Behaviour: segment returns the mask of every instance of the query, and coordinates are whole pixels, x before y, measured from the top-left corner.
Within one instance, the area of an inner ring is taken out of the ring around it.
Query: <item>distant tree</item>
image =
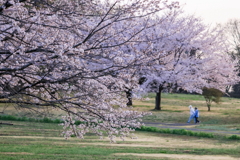
[[[226,36],[227,35],[230,48],[230,49],[228,53],[232,56],[233,59],[237,61],[237,67],[236,67],[238,74],[239,77],[240,75],[240,19],[232,19],[226,23],[224,27],[225,31]],[[231,96],[240,98],[240,83],[238,83],[232,86],[228,86],[227,91],[227,93]]]
[[[209,112],[210,110],[210,109],[212,102],[214,102],[218,104],[220,103],[221,99],[222,95],[223,97],[223,92],[217,89],[213,88],[208,88],[204,87],[203,90],[202,94],[204,97],[205,98],[208,109]]]
[[[228,54],[225,54],[227,49],[226,40],[222,29],[216,26],[215,28],[210,28],[206,25],[198,18],[193,15],[185,16],[180,12],[177,12],[171,16],[159,26],[145,30],[143,33],[145,33],[146,39],[154,39],[151,54],[155,57],[150,61],[152,65],[147,65],[141,69],[141,73],[146,77],[146,81],[140,86],[147,92],[156,92],[156,101],[155,110],[161,110],[161,92],[169,92],[180,89],[190,92],[202,93],[202,87],[215,88],[223,91],[229,85],[237,82],[237,74],[235,68],[235,63]]]

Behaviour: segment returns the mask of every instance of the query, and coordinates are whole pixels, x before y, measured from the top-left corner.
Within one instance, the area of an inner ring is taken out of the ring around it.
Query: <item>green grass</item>
[[[230,148],[214,149],[215,148],[209,149],[201,149],[193,147],[172,148],[164,147],[150,147],[146,146],[136,147],[126,147],[130,144],[144,144],[144,142],[124,141],[117,142],[117,144],[127,144],[124,146],[111,146],[109,141],[104,141],[99,139],[95,136],[91,134],[86,135],[85,139],[81,140],[73,138],[66,140],[57,135],[56,132],[60,133],[61,127],[53,123],[22,122],[15,121],[13,126],[1,126],[0,139],[0,152],[1,160],[17,160],[22,159],[26,160],[39,159],[49,160],[54,159],[138,159],[141,157],[125,155],[114,155],[120,153],[128,153],[151,154],[156,154],[160,153],[169,154],[186,154],[187,150],[187,154],[202,155],[223,155],[240,156],[240,148],[236,148],[228,149]],[[214,138],[209,135],[211,134],[189,132],[185,130],[171,130],[172,134],[183,135],[181,136],[187,135],[194,136],[190,134],[198,134],[198,137],[205,138]],[[161,132],[157,133],[159,137],[160,136],[166,137],[165,134],[170,133],[167,129],[165,129],[166,133]],[[230,140],[239,140],[239,136],[231,136]],[[159,131],[157,129],[148,127],[144,129],[154,131],[152,130]],[[229,143],[228,141],[224,141],[225,143]],[[153,158],[145,158],[148,159],[155,159]],[[5,134],[2,132],[5,131]],[[99,143],[101,144],[94,144]]]
[[[222,150],[218,149],[203,149],[191,148],[175,149],[155,147],[130,147],[132,148],[124,147],[112,147],[101,145],[103,146],[96,146],[86,145],[82,146],[75,144],[69,145],[66,141],[66,143],[60,145],[56,144],[43,144],[38,142],[32,143],[28,143],[28,139],[25,139],[25,145],[13,144],[9,144],[4,146],[0,148],[0,152],[2,153],[11,151],[17,154],[14,155],[6,155],[2,154],[0,159],[47,159],[104,159],[129,159],[130,156],[114,156],[111,154],[120,153],[136,153],[155,154],[159,153],[172,154],[183,154],[186,150],[190,151],[189,154],[210,155],[224,155],[229,154],[235,156],[239,156],[238,149],[233,150],[227,149]],[[140,158],[131,156],[131,160],[132,159],[138,159]],[[25,153],[25,155],[18,154],[17,153]]]
[[[136,129],[142,131],[154,132],[161,133],[172,134],[183,135],[192,136],[199,137],[210,138],[214,138],[214,135],[212,133],[196,132],[189,131],[185,129],[162,129],[155,127],[149,127],[143,126],[139,129]]]
[[[23,117],[19,117],[11,115],[0,115],[0,120],[8,120],[17,121],[21,121],[36,122],[51,123],[63,123],[63,121],[59,119],[51,119],[46,117],[42,118],[37,118],[39,119],[33,118]]]
[[[204,100],[203,96],[199,95],[189,94],[182,94],[166,93],[162,93],[162,98],[165,99],[163,98],[171,99],[186,100],[202,100],[200,101]],[[157,93],[150,93],[147,95],[143,97],[147,97],[152,99],[153,98],[155,98],[156,94]]]
[[[200,112],[200,119],[203,124],[207,124],[211,125],[218,124],[236,124],[240,122],[240,109],[239,104],[240,100],[236,98],[222,97],[221,103],[219,104],[212,103],[211,110],[212,111],[208,112],[205,100],[202,95],[180,94],[170,94],[162,93],[162,100],[161,104],[162,110],[160,111],[154,110],[155,100],[155,93],[148,94],[149,100],[140,101],[136,100],[133,102],[135,110],[151,111],[153,115],[147,116],[142,120],[152,122],[184,123],[187,121],[189,114],[189,110],[188,106],[191,105],[198,108]]]
[[[28,117],[27,114],[18,114],[10,107],[3,112],[6,114],[0,114],[0,122],[11,123],[14,125],[0,125],[0,160],[17,160],[22,159],[26,160],[39,159],[50,160],[54,159],[63,160],[68,159],[72,160],[83,159],[116,159],[127,160],[131,159],[135,160],[144,159],[162,159],[160,158],[148,157],[144,154],[156,154],[161,153],[166,154],[189,155],[191,160],[191,155],[217,155],[224,156],[228,155],[232,157],[240,157],[240,147],[239,143],[240,135],[223,135],[201,132],[195,132],[184,129],[162,129],[154,127],[146,127],[141,129],[141,131],[136,131],[136,136],[140,136],[139,140],[135,140],[117,141],[116,145],[111,145],[108,139],[103,140],[91,133],[87,134],[84,139],[77,139],[76,137],[66,140],[61,136],[62,126],[57,125],[62,120],[56,116],[52,119],[41,117]],[[197,125],[197,128],[221,131],[229,131],[238,133],[240,130],[240,112],[239,99],[223,97],[220,105],[213,104],[209,113],[203,97],[199,95],[181,94],[162,94],[162,110],[158,111],[154,110],[154,103],[155,94],[149,94],[150,101],[143,101],[133,100],[134,105],[132,109],[140,111],[151,111],[152,115],[144,117],[143,121],[151,122],[174,123],[186,123],[189,116],[189,111],[188,107],[190,104],[199,108],[200,114],[201,125]],[[142,155],[138,156],[124,155],[117,155],[121,153],[137,153]],[[157,142],[155,139],[162,139],[165,141]],[[141,137],[147,137],[146,140],[141,140]],[[161,158],[164,159],[176,159],[176,157],[171,158]],[[175,144],[181,144],[181,146],[175,146]],[[0,109],[5,107],[0,105]],[[203,146],[198,146],[202,142]],[[147,140],[153,139],[151,142]],[[164,143],[164,147],[160,145]],[[184,144],[185,140],[188,143]],[[209,145],[213,147],[206,147]],[[191,145],[198,144],[195,146]]]
[[[207,129],[215,130],[226,131],[239,131],[240,125],[240,124],[238,125],[202,125],[196,126],[196,128]]]
[[[200,137],[209,138],[222,139],[224,138],[230,140],[240,140],[240,136],[236,135],[227,136],[219,135],[215,135],[211,133],[199,132],[194,132],[189,130],[183,129],[163,129],[155,127],[149,127],[143,126],[139,129],[137,129],[135,130],[141,131],[154,132],[168,134],[186,135],[189,136]],[[201,128],[200,126],[199,128]],[[218,127],[217,129],[219,129]]]
[[[227,137],[228,139],[235,140],[240,140],[240,136],[234,135]]]

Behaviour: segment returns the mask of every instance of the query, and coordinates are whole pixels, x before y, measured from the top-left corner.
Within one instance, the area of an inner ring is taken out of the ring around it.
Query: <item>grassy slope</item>
[[[175,123],[186,123],[189,117],[189,110],[188,106],[191,105],[194,107],[198,107],[200,114],[201,125],[198,127],[202,128],[206,125],[208,129],[210,125],[214,128],[222,128],[223,130],[230,129],[240,129],[240,104],[239,106],[240,101],[239,99],[224,97],[222,97],[222,102],[219,104],[212,104],[211,111],[207,111],[207,107],[205,101],[203,97],[199,95],[175,94],[163,94],[162,99],[162,111],[158,111],[154,110],[154,96],[152,93],[150,100],[144,101],[134,101],[134,109],[141,111],[149,111],[153,114],[144,118],[144,121],[152,122]]]
[[[1,159],[56,159],[139,159],[139,157],[149,159],[154,159],[154,157],[148,157],[148,155],[158,154],[171,155],[175,156],[180,155],[194,156],[198,155],[219,156],[224,156],[228,155],[233,156],[230,158],[240,157],[240,144],[236,141],[219,140],[181,136],[155,133],[141,132],[137,132],[136,134],[139,138],[134,140],[130,139],[126,139],[126,141],[119,141],[115,144],[110,144],[108,139],[100,140],[96,136],[89,134],[82,140],[74,138],[67,140],[63,139],[60,134],[61,127],[55,124],[28,122],[22,122],[14,121],[14,126],[1,126],[0,135],[0,155]],[[125,155],[128,153],[142,154],[142,156],[137,156]]]
[[[0,160],[21,159],[45,159],[43,160],[52,159],[176,159],[182,156],[182,159],[219,159],[219,156],[230,160],[235,158],[240,157],[240,145],[239,141],[220,139],[199,138],[195,137],[183,136],[144,132],[136,132],[137,139],[126,139],[126,141],[119,141],[115,144],[110,144],[108,139],[100,140],[96,136],[89,134],[82,140],[71,138],[70,140],[66,140],[61,137],[61,127],[56,124],[46,123],[25,122],[13,121],[5,121],[3,122],[13,123],[13,126],[3,125],[0,126]],[[199,108],[201,115],[200,119],[204,123],[199,127],[206,127],[218,129],[220,128],[227,130],[240,128],[239,123],[240,112],[238,104],[238,99],[223,98],[222,104],[218,105],[213,105],[211,112],[208,112],[204,101],[201,96],[187,95],[163,94],[163,111],[154,111],[153,109],[154,102],[152,97],[149,101],[134,101],[134,109],[141,111],[152,111],[153,115],[146,118],[145,120],[158,122],[185,123],[189,115],[188,106],[190,104]],[[130,154],[136,154],[135,156],[129,155]],[[7,111],[14,111],[10,109]],[[203,155],[209,157],[202,157]]]

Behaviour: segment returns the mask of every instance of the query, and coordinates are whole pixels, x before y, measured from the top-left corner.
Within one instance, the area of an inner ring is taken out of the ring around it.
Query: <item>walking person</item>
[[[195,110],[193,109],[192,105],[189,105],[190,112],[190,116],[187,122],[187,123],[191,123],[189,122],[194,118],[195,114]]]
[[[195,107],[195,117],[194,115],[195,120],[195,124],[198,123],[200,123],[199,119],[198,121],[199,115],[199,111],[197,107]]]

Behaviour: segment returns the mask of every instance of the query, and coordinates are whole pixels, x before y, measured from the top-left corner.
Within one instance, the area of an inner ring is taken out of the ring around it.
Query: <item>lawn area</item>
[[[66,140],[61,136],[61,127],[53,123],[20,122],[16,121],[12,122],[8,121],[3,122],[14,123],[14,125],[2,125],[0,135],[0,155],[1,159],[14,160],[25,159],[23,160],[42,159],[48,160],[55,159],[174,159],[178,157],[194,159],[209,159],[222,159],[219,157],[230,159],[235,159],[240,156],[240,145],[239,141],[217,139],[201,138],[185,136],[165,134],[137,131],[135,134],[139,139],[130,139],[128,138],[124,141],[119,140],[112,145],[107,138],[102,140],[94,135],[89,134],[83,139],[78,139],[74,137]]]
[[[84,139],[78,139],[74,137],[67,140],[62,137],[61,132],[63,128],[56,123],[45,123],[22,121],[18,121],[0,120],[0,122],[7,123],[11,123],[14,125],[0,125],[0,160],[33,160],[37,159],[48,160],[56,159],[59,160],[98,159],[132,159],[136,160],[143,159],[156,159],[173,160],[177,159],[212,160],[232,160],[240,158],[240,140],[232,140],[221,137],[209,138],[182,135],[140,131],[134,133],[137,139],[128,138],[124,141],[119,140],[115,143],[110,143],[108,138],[100,139],[96,136],[90,133],[86,135]],[[228,98],[223,97],[221,105],[213,105],[210,112],[208,112],[203,97],[196,95],[163,94],[162,107],[163,111],[154,111],[154,99],[153,95],[149,95],[150,100],[142,101],[134,100],[134,110],[145,111],[152,111],[152,115],[144,118],[144,121],[171,123],[185,123],[189,115],[188,105],[192,105],[199,108],[201,124],[196,127],[201,128],[230,131],[240,129],[240,113],[238,99]],[[15,112],[10,107],[4,112]]]
[[[221,103],[219,104],[212,103],[211,111],[207,111],[206,103],[202,95],[179,94],[171,94],[163,93],[162,96],[162,110],[158,111],[154,110],[155,100],[154,94],[150,94],[149,99],[147,100],[135,100],[133,106],[135,110],[142,111],[148,111],[152,113],[152,115],[145,117],[144,121],[156,122],[173,123],[186,123],[189,117],[189,110],[188,106],[191,105],[198,108],[200,115],[201,124],[205,124],[209,125],[211,124],[216,125],[214,124],[225,125],[239,125],[240,119],[240,99],[235,98],[223,97],[221,99]]]

